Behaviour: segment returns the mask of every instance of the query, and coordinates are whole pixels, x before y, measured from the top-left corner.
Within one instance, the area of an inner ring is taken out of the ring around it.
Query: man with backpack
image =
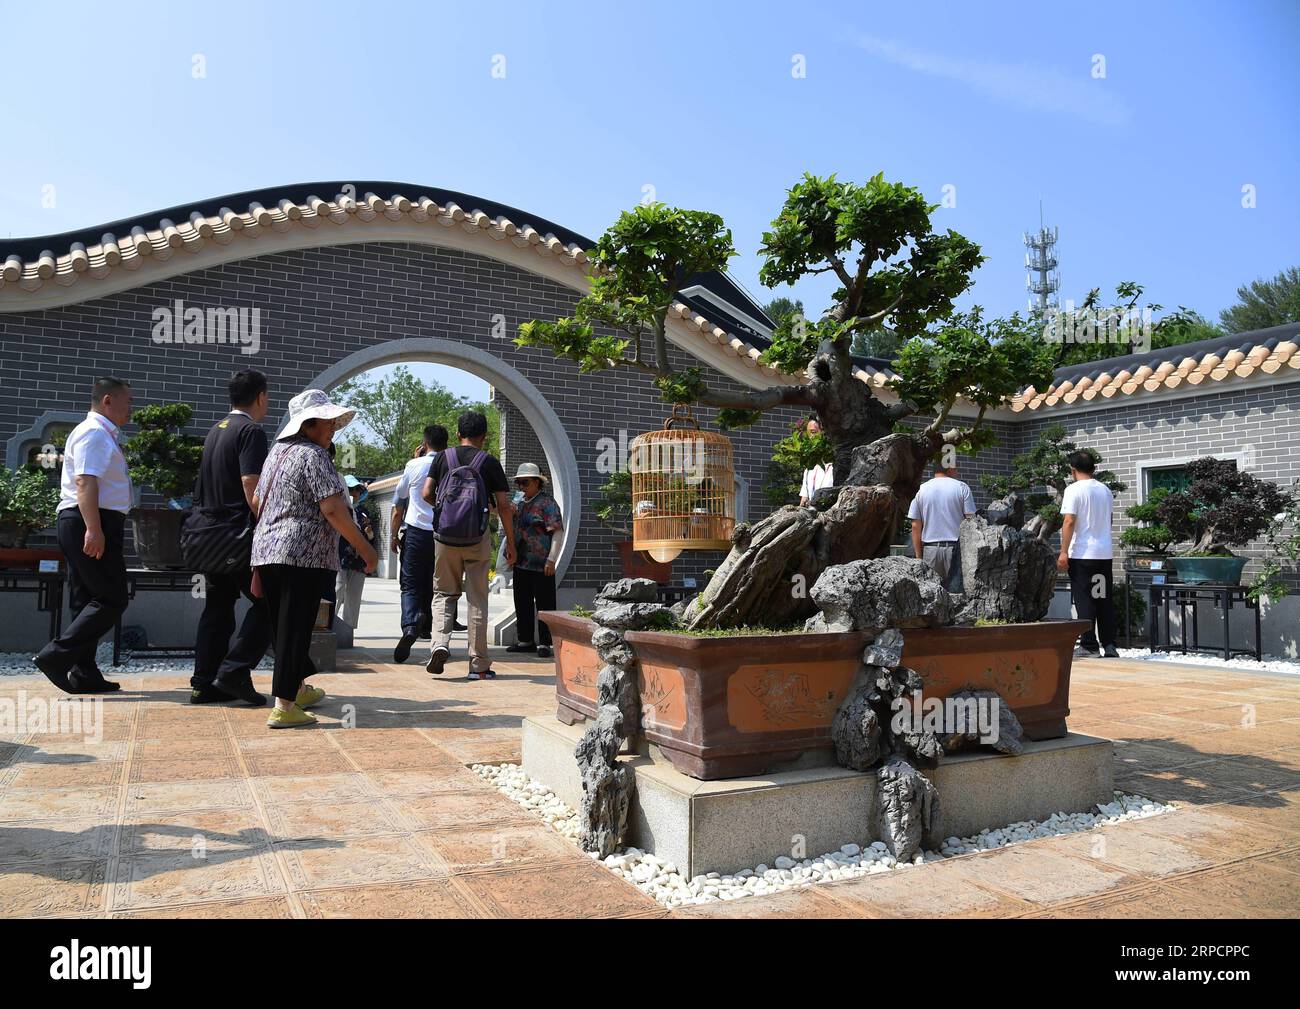
[[[434,455],[421,495],[433,508],[433,536],[437,548],[434,568],[433,645],[426,669],[439,676],[449,658],[456,602],[463,591],[468,597],[468,644],[470,659],[469,680],[494,679],[487,647],[488,574],[491,561],[491,544],[488,526],[493,501],[502,521],[507,565],[513,567],[516,559],[508,483],[499,460],[483,449],[489,427],[484,414],[470,410],[458,417],[459,445]]]

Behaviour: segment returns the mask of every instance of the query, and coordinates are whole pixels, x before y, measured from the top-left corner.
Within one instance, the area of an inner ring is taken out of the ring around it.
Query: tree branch
[[[811,406],[815,405],[811,391],[806,385],[797,385],[758,390],[748,390],[733,392],[727,392],[705,389],[698,398],[699,403],[712,407],[755,410],[767,410],[783,405],[800,405]]]

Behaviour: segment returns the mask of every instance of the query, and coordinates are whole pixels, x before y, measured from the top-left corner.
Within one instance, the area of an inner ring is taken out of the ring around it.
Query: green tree
[[[1067,437],[1063,426],[1053,425],[1042,431],[1034,445],[1026,452],[1013,458],[1010,477],[985,476],[982,481],[988,491],[1000,497],[1014,491],[1024,496],[1027,509],[1035,514],[1025,526],[1025,531],[1043,540],[1048,539],[1062,527],[1060,508],[1065,489],[1072,481],[1071,470],[1066,458],[1081,447]],[[1116,495],[1127,489],[1112,471],[1097,468],[1092,477],[1105,485]],[[1103,461],[1099,451],[1085,446],[1085,450],[1098,465]]]
[[[801,300],[793,300],[783,295],[770,300],[764,307],[765,314],[778,326],[795,316],[804,317],[804,307]]]
[[[1224,329],[1229,333],[1246,332],[1300,321],[1300,267],[1292,267],[1280,272],[1271,279],[1259,279],[1237,289],[1239,303],[1222,311],[1220,317]]]
[[[359,418],[340,435],[340,448],[346,450],[342,457],[349,464],[339,467],[346,472],[373,477],[401,469],[422,442],[424,426],[434,423],[447,427],[452,444],[456,443],[456,418],[466,409],[478,409],[488,417],[489,431],[486,447],[494,454],[499,454],[500,415],[490,404],[473,402],[457,395],[436,381],[424,382],[403,366],[398,366],[387,379],[365,373],[336,387],[335,396],[339,402],[357,411]]]
[[[618,368],[645,372],[667,403],[697,403],[718,408],[718,423],[726,428],[751,424],[767,409],[794,405],[814,412],[830,444],[837,478],[848,485],[831,528],[811,511],[790,517],[782,512],[739,533],[736,549],[713,578],[690,618],[694,626],[739,626],[752,618],[784,622],[811,608],[807,599],[789,601],[789,578],[797,573],[809,585],[826,564],[884,553],[917,486],[925,461],[948,445],[976,445],[985,413],[1026,384],[1047,385],[1054,353],[1023,320],[985,322],[977,310],[948,325],[955,299],[970,287],[972,272],[983,259],[978,246],[955,232],[935,233],[929,216],[938,209],[916,189],[875,176],[862,185],[806,175],[790,189],[780,212],[763,238],[760,280],[770,288],[829,272],[841,281],[829,308],[816,322],[791,314],[778,324],[762,360],[801,381],[760,390],[712,389],[698,366],[677,370],[669,363],[665,320],[680,287],[696,274],[722,269],[734,252],[730,232],[717,215],[654,204],[623,213],[592,249],[593,281],[571,317],[523,323],[516,344],[543,347],[577,363],[581,372]],[[898,402],[885,403],[855,373],[850,351],[855,337],[889,327],[900,338]],[[977,416],[943,430],[959,398],[977,404]],[[900,420],[921,413],[935,418],[922,432],[894,432]],[[784,522],[798,526],[789,536],[776,535]]]
[[[193,410],[187,403],[171,403],[146,406],[133,412],[132,421],[140,430],[126,441],[124,451],[132,481],[142,486],[149,487],[166,498],[184,498],[192,493],[198,474],[204,438],[184,433],[183,429],[191,421]]]
[[[1074,333],[1074,340],[1066,339],[1059,343],[1058,366],[1067,366],[1121,356],[1149,349],[1157,350],[1223,335],[1223,331],[1198,313],[1183,306],[1156,319],[1155,315],[1163,311],[1163,305],[1152,303],[1139,307],[1145,288],[1134,281],[1121,281],[1116,287],[1114,304],[1103,306],[1099,288],[1092,288],[1076,311],[1059,313],[1054,321],[1051,316],[1035,315],[1047,333],[1049,324],[1055,333]],[[1148,310],[1152,317],[1149,334],[1142,327],[1134,340],[1134,333],[1121,325],[1121,320],[1140,319]],[[1149,335],[1149,348],[1143,345]],[[1115,321],[1108,325],[1108,316]]]

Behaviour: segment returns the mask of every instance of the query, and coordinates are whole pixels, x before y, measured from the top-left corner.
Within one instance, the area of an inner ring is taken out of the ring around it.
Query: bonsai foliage
[[[693,275],[723,268],[734,251],[730,233],[717,215],[654,204],[623,213],[590,253],[596,269],[591,292],[568,318],[523,323],[516,344],[546,347],[588,372],[609,368],[644,370],[669,403],[698,403],[719,408],[718,423],[726,428],[753,423],[765,409],[795,404],[815,411],[844,473],[850,469],[852,449],[885,436],[901,418],[933,410],[937,420],[927,430],[936,452],[945,440],[955,443],[969,439],[974,428],[939,433],[958,396],[989,406],[1025,383],[1044,385],[1050,377],[1051,357],[1022,324],[985,324],[975,312],[956,325],[938,326],[953,313],[953,300],[970,287],[972,272],[983,259],[978,247],[956,232],[935,233],[929,217],[936,209],[916,189],[875,176],[863,185],[807,175],[788,192],[784,205],[763,239],[760,280],[770,287],[829,272],[841,281],[828,311],[816,322],[790,311],[780,317],[763,361],[804,381],[764,390],[720,390],[709,387],[699,368],[674,369],[667,358],[666,318],[680,288]],[[851,354],[853,340],[890,330],[906,352],[910,339],[922,345],[899,358],[904,400],[885,406],[854,375]],[[996,347],[998,337],[1017,333],[1016,353]]]
[[[613,472],[599,490],[597,499],[593,506],[593,511],[600,522],[608,528],[628,538],[632,537],[631,520],[631,473],[625,470]]]
[[[1192,545],[1185,555],[1231,555],[1229,547],[1244,545],[1264,534],[1274,522],[1274,516],[1288,508],[1288,497],[1277,485],[1239,470],[1234,462],[1207,457],[1192,462],[1186,467],[1190,482],[1184,490],[1168,493],[1157,508],[1157,518],[1173,531],[1177,539],[1190,541]]]
[[[1027,509],[1035,513],[1036,518],[1026,525],[1026,531],[1036,534],[1040,540],[1048,539],[1063,526],[1060,508],[1065,489],[1072,481],[1067,456],[1081,448],[1066,437],[1066,430],[1058,424],[1044,430],[1029,451],[1013,458],[1010,477],[984,476],[982,483],[992,493],[1000,497],[1012,492],[1024,494]],[[1115,494],[1123,492],[1127,487],[1109,470],[1097,469],[1092,477],[1104,484]],[[1083,448],[1099,465],[1103,457],[1094,448]]]
[[[823,432],[809,433],[808,426],[809,420],[805,418],[794,425],[791,434],[776,443],[764,485],[764,495],[773,506],[798,503],[804,470],[832,462],[834,454],[833,447]]]
[[[191,493],[198,475],[203,439],[183,433],[183,428],[190,422],[193,412],[189,404],[173,403],[147,406],[135,411],[131,417],[140,430],[128,440],[124,448],[132,481],[152,488],[165,498],[181,498]]]
[[[25,469],[12,470],[5,468],[0,470],[0,525],[12,525],[16,544],[21,545],[30,533],[48,528],[54,524],[59,497],[59,489],[50,484],[45,473],[38,469]]]
[[[1127,527],[1121,536],[1121,544],[1135,550],[1163,554],[1180,538],[1159,517],[1159,507],[1170,492],[1168,488],[1160,487],[1151,491],[1146,501],[1126,508],[1125,513],[1128,517],[1144,525]]]
[[[1275,516],[1268,531],[1269,548],[1266,559],[1249,592],[1250,597],[1257,601],[1263,598],[1273,601],[1283,598],[1291,591],[1285,577],[1285,565],[1289,565],[1293,573],[1300,560],[1300,480],[1297,480],[1286,495],[1286,507]]]
[[[1139,307],[1145,288],[1135,281],[1121,281],[1116,285],[1114,302],[1108,306],[1102,304],[1100,288],[1093,288],[1083,300],[1077,311],[1060,313],[1059,323],[1075,334],[1074,342],[1059,342],[1058,347],[1057,366],[1066,366],[1151,350],[1157,350],[1223,335],[1220,329],[1194,311],[1183,306],[1151,322],[1149,346],[1135,346],[1132,337],[1140,333],[1141,319],[1129,313],[1154,314],[1164,311],[1162,305],[1153,302]],[[1108,339],[1103,317],[1109,312],[1115,315],[1113,322],[1122,340]],[[1052,316],[1041,315],[1036,319],[1040,326],[1047,326]],[[1131,318],[1134,326],[1126,329]]]

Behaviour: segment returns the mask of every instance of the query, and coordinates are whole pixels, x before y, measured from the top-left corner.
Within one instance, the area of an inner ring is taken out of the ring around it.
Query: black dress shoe
[[[458,632],[467,631],[467,626],[463,624],[458,621],[455,621],[453,627],[454,631]]]
[[[394,650],[393,656],[395,664],[405,662],[418,635],[408,633],[404,633],[398,643]]]
[[[552,648],[549,646],[538,646],[537,651],[538,657],[545,658],[551,658],[553,654]]]
[[[98,678],[85,677],[73,671],[68,677],[68,692],[75,694],[94,694],[115,692],[120,690],[120,683],[106,680],[101,674]]]
[[[226,696],[225,700],[238,700],[243,701],[251,706],[262,706],[267,703],[267,699],[257,691],[252,682],[251,675],[238,682],[213,681],[213,688]]]
[[[532,653],[537,651],[537,645],[533,642],[514,643],[506,648],[507,653]]]
[[[1119,658],[1120,654],[1114,646],[1107,646],[1103,652],[1104,657],[1109,658]]]
[[[32,662],[47,678],[53,684],[61,690],[67,693],[73,693],[68,678],[68,671],[60,671],[54,668],[48,661],[37,655],[32,657]]]

